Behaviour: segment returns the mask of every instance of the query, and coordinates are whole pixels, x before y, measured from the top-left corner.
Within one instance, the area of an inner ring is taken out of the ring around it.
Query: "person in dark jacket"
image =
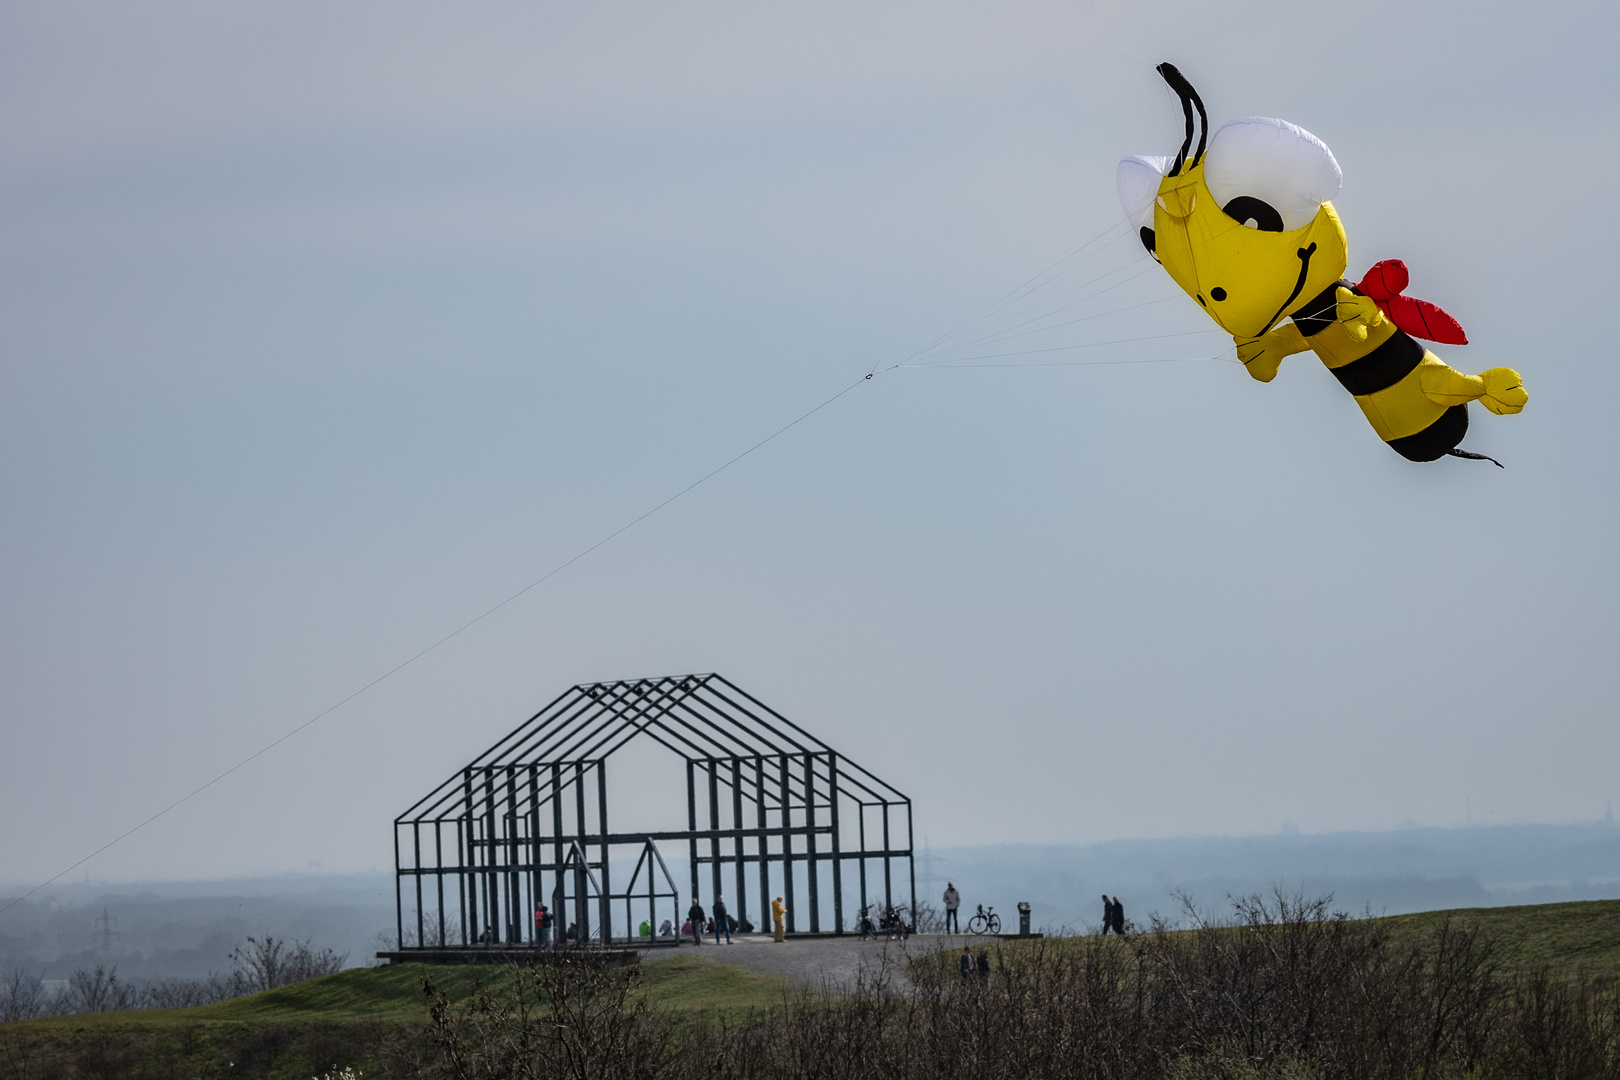
[[[1126,924],[1124,911],[1122,903],[1116,895],[1113,899],[1114,928],[1117,935],[1124,936],[1126,933]]]
[[[688,915],[695,944],[701,946],[703,943],[702,936],[706,921],[706,913],[695,896],[688,911]]]
[[[964,946],[959,959],[959,966],[962,980],[965,985],[971,986],[974,978],[975,968],[975,961],[969,946]]]
[[[987,949],[981,949],[975,965],[981,989],[989,991],[991,979],[990,957]]]
[[[1115,923],[1113,902],[1107,894],[1103,894],[1104,908],[1102,928],[1101,934],[1105,936],[1114,929]]]
[[[712,905],[712,914],[716,944],[720,944],[720,938],[724,931],[727,945],[731,944],[731,927],[727,908],[721,895],[717,894]]]

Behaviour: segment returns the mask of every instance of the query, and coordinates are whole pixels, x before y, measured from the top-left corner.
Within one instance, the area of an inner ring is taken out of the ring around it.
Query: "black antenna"
[[[1179,175],[1187,159],[1187,153],[1191,147],[1194,130],[1193,111],[1197,111],[1201,127],[1196,151],[1190,163],[1194,168],[1198,165],[1205,153],[1208,123],[1204,106],[1197,92],[1173,64],[1166,62],[1157,66],[1156,70],[1181,99],[1185,120],[1185,135],[1183,144],[1168,175]]]

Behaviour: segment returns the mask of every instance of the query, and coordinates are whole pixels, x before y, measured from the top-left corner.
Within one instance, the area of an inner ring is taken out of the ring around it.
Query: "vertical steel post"
[[[438,930],[436,945],[442,947],[447,944],[445,920],[444,871],[442,836],[443,820],[434,820],[435,836],[435,855],[437,895]]]
[[[420,831],[420,821],[412,822],[415,875],[415,895],[417,914],[417,934],[416,941],[417,947],[424,947],[424,920],[423,913],[421,844]]]
[[[458,871],[457,878],[458,904],[461,922],[461,943],[464,947],[470,943],[468,914],[472,903],[470,889],[470,874],[468,864],[468,852],[467,835],[470,830],[470,816],[464,814],[457,822]]]
[[[910,876],[911,910],[911,918],[915,923],[917,906],[916,893],[916,870],[915,865],[913,820],[911,800],[907,798],[904,803],[907,815],[907,859]]]
[[[529,831],[530,885],[532,905],[537,909],[543,899],[543,879],[540,867],[543,861],[540,824],[540,806],[538,785],[539,766],[536,762],[529,765],[530,795]],[[531,919],[530,931],[532,944],[539,945],[539,927],[533,924]]]
[[[743,819],[742,800],[741,759],[733,755],[731,762],[732,812],[731,817],[732,827],[735,831],[733,847],[735,862],[735,886],[734,899],[737,909],[737,919],[739,923],[747,920],[747,907],[745,884],[745,857],[742,831],[745,827]]]
[[[761,754],[754,756],[756,817],[758,832],[756,843],[758,866],[761,925],[762,930],[770,924],[772,913],[769,885],[769,851],[767,825],[767,811],[765,795],[764,758]]]
[[[829,789],[832,861],[832,879],[834,910],[835,932],[841,935],[846,930],[843,913],[841,867],[842,855],[839,814],[839,790],[837,776],[837,753],[828,752]]]
[[[695,763],[689,758],[686,763],[689,830],[688,847],[689,852],[691,897],[696,898],[699,894],[699,880],[697,826]]]
[[[722,894],[722,867],[720,859],[721,851],[720,839],[718,835],[720,827],[720,808],[718,798],[718,775],[719,763],[717,759],[710,757],[707,762],[708,795],[710,828],[709,839],[711,870],[711,907],[713,897]]]
[[[889,804],[886,798],[883,802],[883,825],[882,829],[885,901],[886,908],[892,909],[893,905],[892,888],[892,872],[890,850],[890,833]]]
[[[553,762],[551,767],[552,781],[552,805],[555,883],[551,905],[553,917],[552,942],[554,946],[561,946],[568,919],[565,906],[566,879],[563,871],[564,855],[563,849],[564,819],[562,768],[561,762]]]
[[[576,908],[578,913],[575,943],[581,945],[590,938],[588,923],[589,910],[588,895],[588,873],[586,800],[585,787],[585,761],[577,760],[574,764],[577,840],[576,854],[580,863],[575,875],[577,889]]]
[[[858,822],[858,841],[860,852],[858,863],[858,870],[860,901],[860,907],[864,910],[870,907],[868,895],[867,874],[867,850],[865,830],[865,811],[867,807],[864,802],[857,802]]]
[[[517,789],[516,766],[507,765],[506,812],[501,816],[506,833],[504,848],[506,866],[503,874],[506,884],[508,915],[508,931],[504,940],[515,944],[523,941],[521,878],[517,867],[520,861],[517,822]]]
[[[789,755],[784,753],[778,757],[782,818],[781,834],[782,838],[783,891],[784,901],[787,908],[786,929],[791,932],[796,928],[796,905],[793,886],[793,867],[792,862],[793,850],[791,824],[791,797],[789,763]]]
[[[494,771],[493,765],[484,768],[484,820],[485,824],[484,843],[486,878],[484,890],[486,907],[485,916],[485,926],[493,935],[500,922],[500,883],[497,865],[499,854],[496,838]]]
[[[401,887],[400,860],[399,826],[397,821],[393,830],[396,862],[396,948],[404,949],[403,934],[403,920]]]
[[[601,758],[596,761],[596,773],[598,789],[598,807],[601,844],[600,914],[601,932],[604,945],[610,943],[612,937],[611,924],[611,890],[609,860],[608,802],[605,771],[606,758]],[[631,927],[627,927],[627,936],[634,936],[630,933]]]
[[[816,793],[815,755],[807,752],[804,756],[805,810],[807,866],[807,889],[810,912],[810,931],[817,934],[820,930],[819,885],[819,868],[815,805]]]
[[[478,932],[475,926],[477,919],[477,860],[474,833],[475,798],[473,793],[471,768],[466,768],[463,774],[463,815],[458,826],[458,844],[461,858],[460,889],[462,900],[462,945],[469,945],[477,938]]]

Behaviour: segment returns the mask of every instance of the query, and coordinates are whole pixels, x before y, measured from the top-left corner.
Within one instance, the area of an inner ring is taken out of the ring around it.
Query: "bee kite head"
[[[1156,69],[1181,99],[1186,125],[1183,143],[1175,158],[1133,156],[1120,161],[1117,178],[1121,202],[1143,243],[1181,288],[1201,304],[1220,327],[1237,337],[1258,337],[1341,278],[1347,266],[1347,239],[1331,202],[1343,183],[1340,168],[1325,143],[1305,130],[1278,118],[1246,117],[1227,123],[1206,141],[1208,123],[1203,104],[1194,89],[1174,66],[1165,62]],[[1195,109],[1199,126],[1197,146],[1193,147]]]

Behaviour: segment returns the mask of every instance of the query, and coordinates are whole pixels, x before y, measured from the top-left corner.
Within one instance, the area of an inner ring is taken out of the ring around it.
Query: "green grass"
[[[1373,921],[1384,923],[1399,937],[1429,933],[1443,918],[1482,928],[1496,943],[1498,960],[1504,971],[1511,973],[1545,967],[1557,973],[1620,976],[1620,899],[1508,907],[1458,909],[1383,917]],[[921,960],[948,975],[954,971],[959,945],[947,954],[936,953]],[[1010,940],[993,948],[1019,950],[1028,944]],[[1121,938],[1104,939],[1125,946]],[[1060,946],[1065,938],[1048,939]]]
[[[1511,907],[1462,909],[1388,917],[1386,921],[1399,933],[1425,933],[1446,917],[1482,928],[1497,944],[1501,961],[1509,970],[1523,970],[1541,965],[1570,974],[1580,971],[1590,975],[1620,974],[1620,899]]]
[[[193,1009],[140,1011],[45,1018],[0,1026],[0,1080],[16,1076],[253,1076],[283,1078],[319,1076],[334,1065],[356,1065],[376,1074],[391,1042],[417,1037],[427,1013],[420,983],[424,972],[454,999],[467,996],[478,982],[495,986],[506,976],[500,966],[397,965],[345,971],[278,990]],[[1425,934],[1444,917],[1480,926],[1496,940],[1504,968],[1521,971],[1541,964],[1560,972],[1620,975],[1620,900],[1422,913],[1386,918],[1397,934]],[[672,956],[640,967],[642,991],[651,1007],[673,1018],[713,1009],[726,1013],[768,1008],[781,1001],[786,981],[732,967],[695,953]],[[924,962],[954,964],[954,952]],[[1012,941],[999,948],[1021,948]]]

